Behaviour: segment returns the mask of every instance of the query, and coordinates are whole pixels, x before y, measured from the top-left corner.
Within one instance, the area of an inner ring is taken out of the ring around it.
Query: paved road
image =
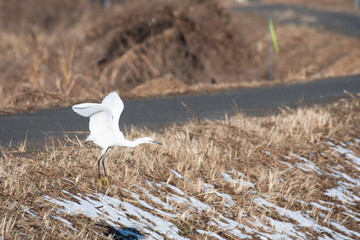
[[[261,5],[239,6],[234,6],[229,9],[235,12],[240,11],[247,12],[253,12],[262,15],[267,18],[271,14],[275,21],[282,23],[289,23],[302,24],[314,27],[319,27],[335,32],[355,37],[360,37],[360,10],[359,14],[343,12],[333,11],[329,11],[318,9],[308,8],[299,6],[280,4],[271,4],[267,5]],[[278,13],[284,12],[286,11],[290,11],[294,13],[289,15],[285,18],[281,17]],[[315,18],[315,21],[308,20],[312,19]]]
[[[173,122],[182,122],[194,118],[194,114],[201,119],[220,119],[224,118],[225,114],[231,115],[237,109],[247,115],[258,116],[276,112],[279,107],[284,106],[296,107],[299,103],[310,105],[317,103],[330,102],[342,97],[347,96],[344,92],[344,89],[354,94],[360,92],[360,75],[322,80],[308,83],[249,89],[236,90],[220,93],[192,96],[187,96],[163,98],[143,100],[133,100],[125,101],[125,108],[120,120],[120,127],[129,126],[133,125],[139,127],[157,128]],[[63,136],[65,132],[84,131],[88,131],[88,119],[75,114],[70,108],[58,108],[60,109],[43,110],[32,113],[25,113],[16,115],[4,116],[0,116],[0,140],[2,145],[6,146],[11,142],[15,144],[24,140],[27,133],[27,138],[30,143],[42,142],[49,136],[54,137]],[[185,108],[181,102],[189,107]],[[85,137],[83,133],[80,137]]]

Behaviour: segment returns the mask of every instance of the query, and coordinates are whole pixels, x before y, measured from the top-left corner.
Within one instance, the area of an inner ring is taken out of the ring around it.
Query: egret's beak
[[[155,144],[162,145],[161,143],[154,141],[150,141],[150,142]]]

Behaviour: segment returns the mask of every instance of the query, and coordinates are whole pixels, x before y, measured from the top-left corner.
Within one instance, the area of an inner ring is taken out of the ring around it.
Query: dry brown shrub
[[[181,81],[177,79],[175,79],[172,75],[168,74],[162,78],[157,78],[149,80],[144,83],[137,86],[128,93],[130,97],[132,95],[136,97],[149,97],[166,96],[170,94],[175,94],[184,93],[188,88],[188,86]]]
[[[143,2],[139,2],[119,11],[99,22],[90,30],[88,37],[90,41],[102,42],[107,38],[107,46],[104,52],[100,53],[99,65],[103,69],[101,75],[106,78],[112,87],[132,88],[153,78],[161,77],[167,74],[172,74],[178,79],[188,84],[203,82],[210,82],[212,78],[220,77],[222,81],[236,74],[240,62],[242,45],[241,40],[230,28],[230,14],[216,1],[168,1],[158,0],[148,2],[145,9]]]
[[[0,92],[6,100],[2,102],[2,107],[15,107],[19,110],[26,106],[30,108],[40,108],[53,106],[52,101],[48,104],[30,101],[30,106],[20,101],[13,101],[20,93],[36,91],[45,95],[49,92],[58,94],[69,100],[73,97],[84,99],[93,99],[110,89],[121,88],[125,91],[154,78],[163,78],[170,74],[185,83],[210,82],[214,78],[219,82],[228,77],[222,76],[220,81],[217,77],[231,70],[227,76],[234,75],[234,60],[241,55],[232,49],[234,44],[240,44],[240,39],[234,36],[229,24],[231,19],[228,11],[216,1],[163,1],[159,0],[149,1],[114,1],[114,6],[110,9],[102,9],[97,5],[84,0],[74,3],[70,1],[55,1],[47,2],[36,0],[35,2],[19,1],[0,5],[0,18],[7,19],[0,24],[4,33],[0,37],[0,50],[2,54],[0,60]]]

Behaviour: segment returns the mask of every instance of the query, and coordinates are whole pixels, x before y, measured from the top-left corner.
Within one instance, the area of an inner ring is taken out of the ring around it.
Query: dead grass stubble
[[[190,238],[199,238],[190,234],[192,226],[201,227],[205,226],[210,216],[226,211],[232,214],[235,220],[248,225],[244,218],[271,216],[278,212],[270,210],[266,211],[253,205],[254,193],[241,182],[230,184],[221,177],[220,172],[231,171],[234,179],[243,179],[236,172],[243,172],[247,179],[255,183],[256,195],[268,195],[267,200],[287,209],[305,210],[297,200],[308,202],[325,197],[321,193],[322,189],[330,187],[335,184],[330,177],[319,175],[314,171],[306,172],[295,169],[289,169],[278,161],[287,156],[304,156],[317,165],[333,165],[342,160],[331,151],[324,151],[323,139],[330,138],[346,141],[360,136],[359,120],[360,112],[360,101],[356,99],[348,102],[339,102],[330,106],[293,110],[286,109],[279,115],[260,118],[250,118],[239,115],[226,121],[207,121],[199,123],[191,122],[181,126],[174,126],[166,129],[160,134],[132,129],[125,135],[131,139],[145,135],[151,135],[158,141],[163,143],[162,147],[148,145],[130,149],[117,148],[112,150],[107,162],[112,186],[107,191],[108,195],[131,201],[131,197],[121,188],[130,189],[146,199],[139,187],[150,188],[144,181],[167,182],[173,184],[190,196],[195,196],[200,200],[216,207],[216,210],[194,214],[195,218],[189,219],[186,214],[193,211],[179,204],[173,206],[185,213],[178,217],[177,225],[187,229]],[[84,239],[97,237],[92,233],[104,231],[94,220],[77,216],[65,216],[80,232],[71,231],[62,223],[52,217],[56,207],[43,199],[45,194],[55,198],[65,194],[60,190],[66,190],[74,194],[88,192],[96,187],[96,158],[100,151],[91,144],[85,144],[81,141],[68,139],[57,145],[49,143],[44,151],[29,151],[23,152],[2,148],[0,167],[0,232],[2,239],[23,238],[22,232],[28,238]],[[225,200],[212,193],[205,193],[201,187],[204,182],[215,183],[222,191],[231,195],[237,204],[237,208],[229,209],[224,206]],[[181,180],[173,175],[169,169],[174,169],[191,181]],[[341,212],[334,209],[334,217],[341,218]],[[27,211],[35,211],[39,214],[35,217],[31,217]],[[359,155],[360,149],[355,144],[353,151]],[[166,195],[157,196],[166,202]],[[171,193],[171,189],[164,189],[166,193]],[[284,217],[278,215],[279,222]],[[25,210],[24,206],[32,206]],[[297,161],[293,158],[287,161]]]

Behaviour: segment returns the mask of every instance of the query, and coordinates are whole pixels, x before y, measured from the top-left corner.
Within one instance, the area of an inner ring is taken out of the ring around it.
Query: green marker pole
[[[269,80],[271,81],[273,78],[273,63],[272,44],[272,40],[270,26],[270,22],[272,22],[271,15],[269,15]]]
[[[276,37],[274,28],[271,16],[270,14],[269,23],[269,28],[272,41],[273,44],[276,52],[277,54],[279,51],[279,47],[277,42],[277,38]]]
[[[270,14],[269,16],[269,79],[272,80],[273,78],[273,56],[272,51],[273,45],[277,54],[279,51],[279,49],[276,37],[272,20],[272,16]]]

